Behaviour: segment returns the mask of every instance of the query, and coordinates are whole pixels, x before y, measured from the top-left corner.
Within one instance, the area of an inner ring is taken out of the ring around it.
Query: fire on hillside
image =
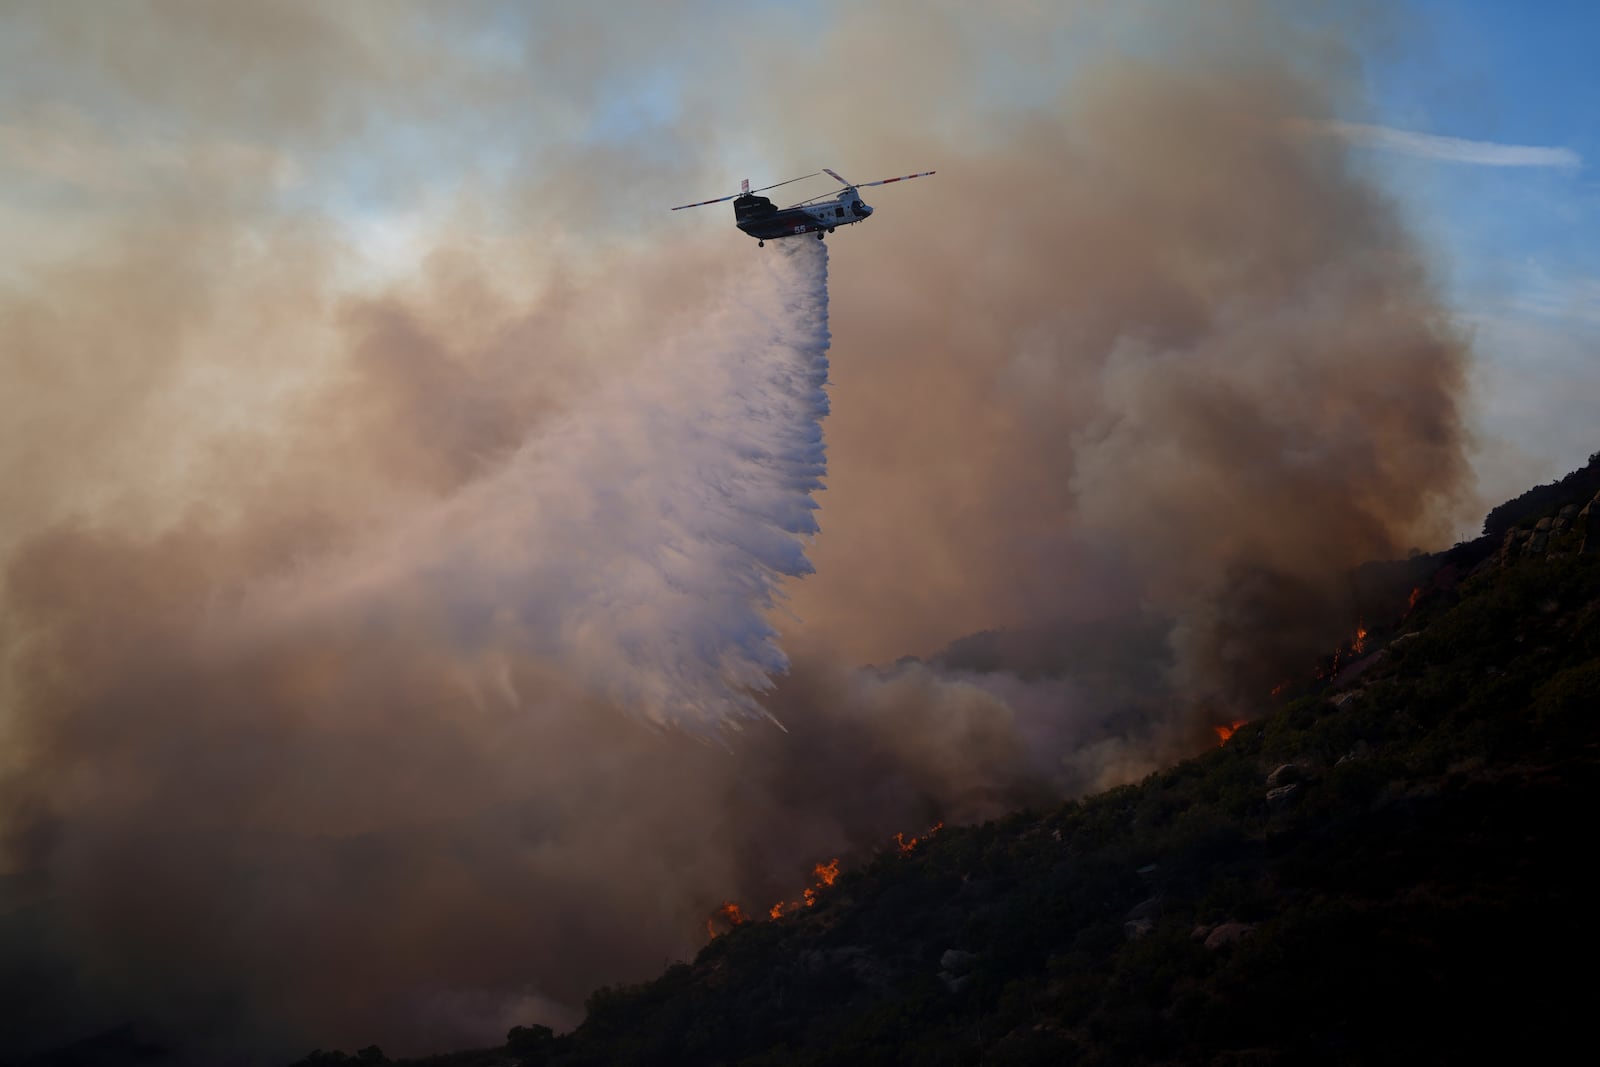
[[[776,920],[814,906],[822,892],[835,884],[841,874],[841,858],[835,857],[824,863],[817,863],[812,870],[813,883],[802,891],[801,900],[777,902],[767,909],[768,920]],[[708,938],[713,940],[721,934],[750,920],[736,902],[723,901],[706,920]],[[920,835],[908,837],[901,831],[893,836],[897,854],[902,856],[909,855],[943,829],[944,823],[940,821]]]

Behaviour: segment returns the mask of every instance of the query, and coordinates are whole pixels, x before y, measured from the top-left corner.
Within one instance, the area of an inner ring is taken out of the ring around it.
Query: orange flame
[[[1219,738],[1219,747],[1223,745],[1236,733],[1238,729],[1247,724],[1248,720],[1236,720],[1227,725],[1214,725],[1213,729]]]
[[[731,927],[744,923],[746,919],[737,903],[730,901],[724,901],[706,921],[707,932],[710,939],[715,939],[718,935],[716,924],[718,919],[723,920]]]
[[[1419,586],[1413,588],[1408,599],[1407,614],[1415,608],[1422,595],[1422,588]]]
[[[819,863],[814,866],[812,872],[815,881],[813,885],[803,890],[801,902],[778,901],[766,911],[770,919],[776,920],[803,907],[808,908],[815,906],[821,891],[834,885],[839,877],[841,861],[837,856],[826,863]],[[902,854],[909,853],[920,843],[938,832],[944,825],[942,820],[920,837],[905,838],[903,834],[897,832],[895,839]]]
[[[1275,697],[1280,695],[1289,687],[1290,682],[1286,680],[1273,687],[1269,694]]]
[[[1363,621],[1358,623],[1358,627],[1351,644],[1352,651],[1355,653],[1360,653],[1364,651],[1365,643],[1368,633]]]
[[[803,907],[814,907],[820,890],[832,886],[840,875],[840,860],[836,857],[825,864],[819,863],[813,867],[814,885],[803,890],[801,902],[778,902],[768,909],[769,918],[776,920]]]
[[[933,836],[945,825],[941,821],[920,836],[914,836],[908,839],[900,832],[895,833],[894,837],[900,854],[909,854],[924,840]]]

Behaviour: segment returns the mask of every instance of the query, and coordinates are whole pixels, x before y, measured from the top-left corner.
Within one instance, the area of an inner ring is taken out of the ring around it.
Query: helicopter
[[[766,240],[815,233],[819,241],[838,227],[864,221],[875,210],[861,200],[858,190],[931,175],[936,171],[923,172],[858,184],[849,181],[829,168],[751,191],[748,178],[742,181],[740,193],[670,208],[674,211],[733,200],[737,228],[758,240],[758,247],[764,247]],[[783,208],[775,207],[770,199],[756,194],[825,173],[846,187],[838,195],[826,194]]]

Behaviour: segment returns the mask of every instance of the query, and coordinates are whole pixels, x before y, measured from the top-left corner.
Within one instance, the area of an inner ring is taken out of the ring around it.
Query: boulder
[[[1204,942],[1204,946],[1208,949],[1215,950],[1235,943],[1252,933],[1255,928],[1254,924],[1239,922],[1227,922],[1218,925],[1211,930]]]
[[[1161,898],[1157,896],[1151,896],[1133,906],[1125,916],[1127,920],[1154,919],[1160,912]]]
[[[1149,933],[1154,928],[1154,922],[1149,919],[1138,919],[1124,923],[1124,933],[1126,938],[1131,941],[1138,940]]]
[[[1363,759],[1369,755],[1371,750],[1369,745],[1363,740],[1358,740],[1350,750],[1338,759],[1336,766]]]
[[[1516,557],[1520,531],[1516,528],[1512,528],[1505,533],[1498,555],[1501,566],[1507,566]]]
[[[938,976],[949,993],[954,994],[958,993],[972,980],[970,975],[957,976],[941,971]]]
[[[941,969],[955,975],[965,975],[971,970],[978,958],[974,953],[958,949],[948,949],[942,955],[940,961]]]
[[[1269,790],[1266,794],[1266,801],[1271,808],[1282,808],[1291,804],[1301,788],[1299,783],[1292,784]]]
[[[1547,532],[1552,528],[1553,520],[1548,516],[1538,520],[1535,524],[1534,528],[1535,532]]]
[[[1278,767],[1270,773],[1266,780],[1266,784],[1269,790],[1303,781],[1304,775],[1298,764],[1286,763]]]

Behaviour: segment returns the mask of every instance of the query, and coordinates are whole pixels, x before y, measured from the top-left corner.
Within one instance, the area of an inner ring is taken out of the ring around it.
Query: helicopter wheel
[[[764,248],[765,243],[764,240],[758,240],[758,248]]]
[[[831,235],[834,231],[834,227],[829,227],[827,228],[827,232]]]
[[[819,230],[817,233],[817,239],[820,241],[824,239],[825,235],[823,231]]]

